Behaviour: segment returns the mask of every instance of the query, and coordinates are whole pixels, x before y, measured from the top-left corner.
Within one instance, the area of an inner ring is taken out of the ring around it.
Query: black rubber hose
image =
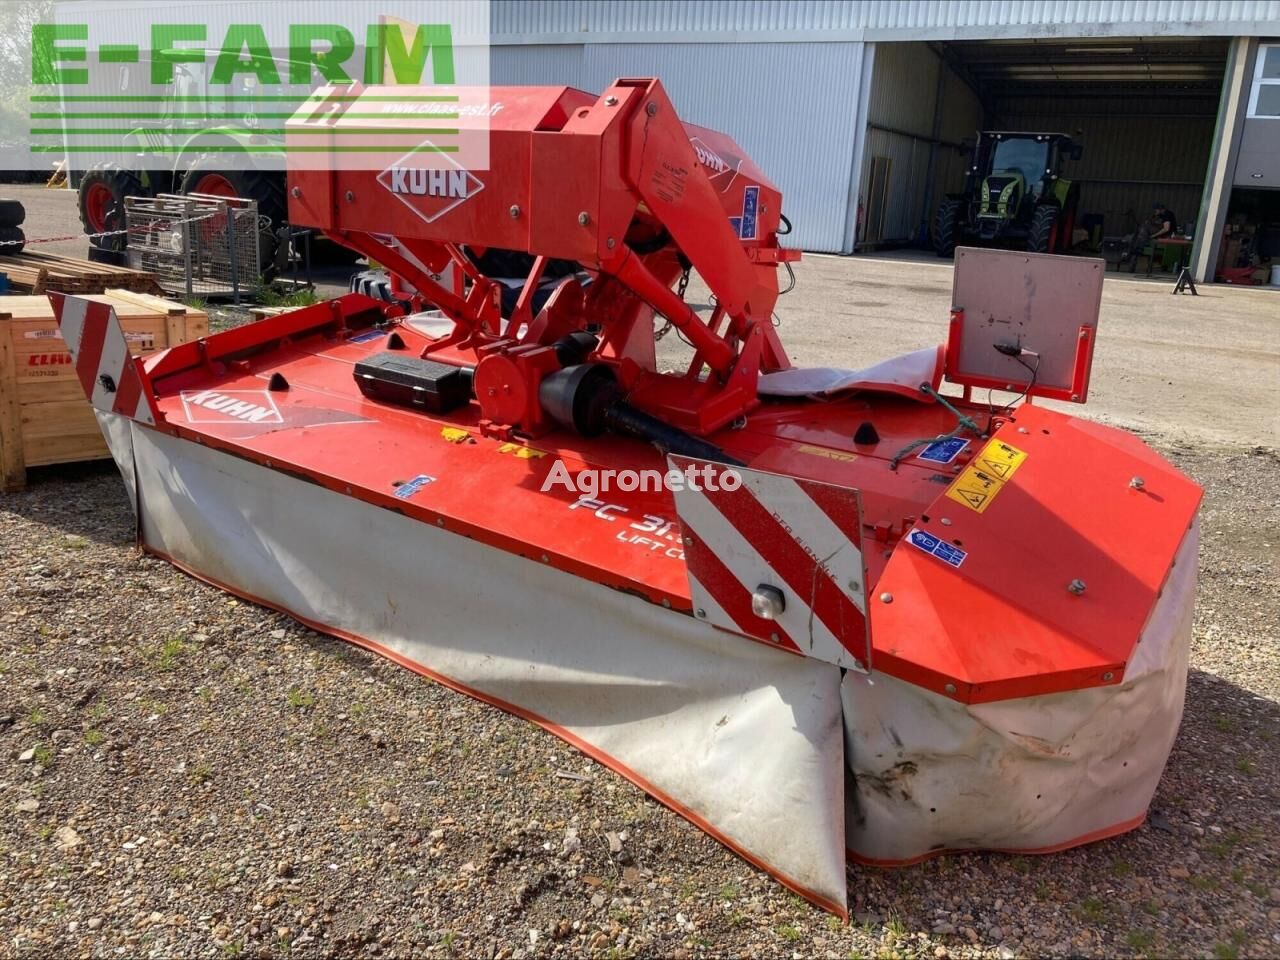
[[[616,401],[609,406],[605,413],[605,423],[615,431],[633,435],[653,443],[664,453],[671,453],[692,458],[734,466],[746,467],[746,464],[728,455],[718,446],[696,437],[655,417],[641,411],[622,401]]]

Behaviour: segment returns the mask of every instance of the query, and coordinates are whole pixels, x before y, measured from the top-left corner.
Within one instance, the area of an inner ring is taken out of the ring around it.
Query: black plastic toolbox
[[[395,353],[382,353],[355,364],[354,378],[363,395],[370,399],[436,413],[446,412],[470,402],[470,375],[464,368]]]

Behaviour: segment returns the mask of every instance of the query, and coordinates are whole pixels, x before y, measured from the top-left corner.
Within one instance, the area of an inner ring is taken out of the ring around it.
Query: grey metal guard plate
[[[1021,390],[1027,380],[1026,370],[1013,358],[995,351],[993,343],[1011,341],[1040,354],[1037,389],[1071,390],[1081,327],[1097,328],[1105,266],[1103,259],[960,247],[955,252],[952,306],[964,309],[965,317],[958,358],[947,357],[948,379],[961,384],[974,378],[1003,380]]]

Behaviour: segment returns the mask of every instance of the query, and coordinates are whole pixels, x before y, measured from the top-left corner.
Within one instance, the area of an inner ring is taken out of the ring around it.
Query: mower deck
[[[765,401],[744,426],[708,438],[752,468],[861,490],[872,614],[873,668],[963,702],[982,702],[1118,683],[1198,503],[1199,490],[1128,435],[1030,406],[997,421],[990,441],[972,437],[949,464],[921,460],[922,447],[891,470],[892,457],[913,440],[947,433],[956,418],[939,404],[866,393],[834,400]],[[666,490],[600,492],[596,497],[543,483],[557,459],[575,476],[581,468],[665,471],[663,456],[639,440],[608,435],[590,439],[559,431],[528,442],[500,442],[482,435],[475,404],[440,416],[366,400],[351,374],[357,362],[387,349],[388,332],[374,329],[306,334],[274,346],[277,320],[253,326],[258,347],[225,368],[183,365],[172,352],[151,370],[160,411],[176,434],[677,611],[692,613],[690,589],[672,497]],[[981,512],[947,495],[969,468],[982,469],[988,443],[1007,443],[1024,455]],[[964,551],[958,567],[902,540],[914,528]],[[409,324],[396,324],[407,357],[432,342]],[[874,423],[879,442],[860,446],[852,438],[864,422]],[[267,389],[276,373],[289,384],[285,390]],[[969,412],[983,423],[989,411],[974,406]],[[1081,595],[1067,589],[1077,579],[1087,584]],[[1145,477],[1142,490],[1129,486],[1135,474]]]

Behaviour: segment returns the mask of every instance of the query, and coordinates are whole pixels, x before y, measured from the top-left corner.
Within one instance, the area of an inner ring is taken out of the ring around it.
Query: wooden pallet
[[[18,291],[40,294],[51,291],[80,294],[100,294],[110,288],[158,295],[163,292],[152,273],[50,253],[26,251],[16,255],[0,257],[0,272],[8,276],[11,288]]]
[[[26,467],[109,457],[95,414],[85,397],[46,296],[0,296],[0,490],[9,491],[25,485]],[[208,314],[149,294],[115,289],[88,298],[113,304],[135,356],[209,335]]]

